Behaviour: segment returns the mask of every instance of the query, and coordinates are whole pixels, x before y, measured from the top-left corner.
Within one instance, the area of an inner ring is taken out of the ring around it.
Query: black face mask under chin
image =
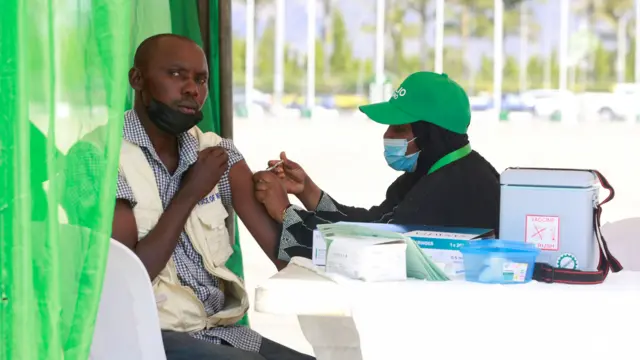
[[[194,114],[186,114],[172,108],[167,105],[152,98],[146,110],[150,120],[160,129],[165,132],[174,135],[178,135],[187,131],[198,124],[203,119],[203,115],[201,111],[198,111]]]

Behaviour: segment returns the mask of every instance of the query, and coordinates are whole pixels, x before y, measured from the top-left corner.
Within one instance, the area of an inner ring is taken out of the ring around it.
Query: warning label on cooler
[[[560,221],[559,217],[555,216],[528,215],[526,216],[525,237],[525,242],[535,244],[540,250],[551,251],[557,251],[559,248],[559,235],[560,231],[559,229]]]

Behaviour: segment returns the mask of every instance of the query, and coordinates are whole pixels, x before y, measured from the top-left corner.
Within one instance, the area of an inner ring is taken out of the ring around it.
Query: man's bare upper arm
[[[270,217],[262,204],[257,201],[254,195],[254,186],[252,176],[252,172],[244,160],[241,160],[232,167],[230,171],[229,177],[231,189],[233,194],[232,199],[234,209],[248,230],[258,243],[268,257],[269,257],[279,270],[283,268],[287,263],[282,261],[277,258],[281,224],[277,223]]]
[[[118,199],[116,202],[114,216],[112,226],[112,238],[120,242],[129,248],[134,249],[138,241],[138,235],[137,226],[133,210],[130,204],[127,200]]]

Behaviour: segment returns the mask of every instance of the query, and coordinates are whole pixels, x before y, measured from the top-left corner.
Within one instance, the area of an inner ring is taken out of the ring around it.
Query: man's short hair
[[[169,33],[160,34],[154,35],[142,41],[136,50],[134,57],[134,66],[138,68],[145,66],[148,60],[153,53],[159,41],[166,38],[173,38],[182,40],[187,41],[191,43],[196,44],[193,40],[185,36],[174,34]]]

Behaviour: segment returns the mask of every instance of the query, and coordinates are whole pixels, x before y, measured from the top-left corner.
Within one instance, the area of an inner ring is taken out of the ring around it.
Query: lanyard
[[[463,158],[471,153],[471,148],[469,143],[463,147],[456,150],[446,155],[441,158],[429,169],[428,174],[432,174],[434,172],[447,165]]]

